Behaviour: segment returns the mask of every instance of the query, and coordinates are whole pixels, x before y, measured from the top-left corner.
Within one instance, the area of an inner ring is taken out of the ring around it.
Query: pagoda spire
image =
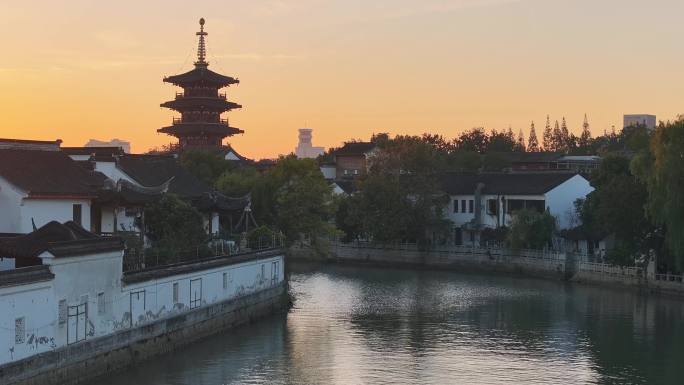
[[[202,66],[206,67],[209,63],[205,61],[206,57],[206,51],[205,36],[209,35],[204,30],[205,19],[201,18],[199,21],[200,27],[200,31],[195,34],[199,36],[198,49],[197,55],[198,61],[194,63],[196,67],[197,66]]]

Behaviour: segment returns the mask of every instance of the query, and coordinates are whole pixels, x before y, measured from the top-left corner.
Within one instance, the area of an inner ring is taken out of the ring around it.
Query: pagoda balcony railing
[[[187,120],[185,121],[181,118],[174,118],[176,117],[172,118],[172,122],[175,126],[176,124],[191,123],[203,122],[208,123],[217,123],[229,126],[229,120],[227,119],[220,119],[217,121],[200,121],[202,120],[193,121]]]
[[[186,94],[181,92],[181,93],[177,92],[175,96],[175,99],[182,99],[186,97],[196,97],[213,98],[218,97],[218,98],[223,100],[227,100],[227,94],[225,93],[219,93],[218,95],[214,94],[204,94],[190,95],[186,95]]]

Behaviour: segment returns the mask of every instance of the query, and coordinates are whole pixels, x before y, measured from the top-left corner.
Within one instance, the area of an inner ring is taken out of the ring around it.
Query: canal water
[[[173,354],[159,357],[95,382],[103,385],[248,384],[635,384],[683,384],[684,378],[684,302],[640,295],[630,291],[574,285],[559,282],[503,276],[370,268],[327,265],[296,265],[291,265],[291,289],[297,298],[290,312],[201,341]]]

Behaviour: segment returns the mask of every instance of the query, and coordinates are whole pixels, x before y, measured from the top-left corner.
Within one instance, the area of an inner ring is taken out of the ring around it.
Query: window
[[[26,336],[25,317],[23,317],[15,319],[15,344],[23,344],[25,341]]]
[[[176,283],[173,283],[172,289],[173,303],[175,304],[179,302],[179,285],[176,281]]]
[[[64,325],[67,321],[67,301],[64,299],[59,301],[58,308],[58,321],[59,325]]]
[[[263,264],[261,264],[261,282],[263,283],[265,280],[265,265]]]
[[[487,200],[487,214],[492,215],[497,215],[498,213],[497,200],[495,199],[491,199]]]
[[[75,223],[82,226],[82,205],[80,204],[74,204],[73,207],[73,214],[72,218]]]
[[[106,313],[106,307],[105,296],[104,292],[100,292],[102,293],[98,293],[97,297],[98,309],[98,315],[102,315]]]
[[[228,287],[228,275],[225,271],[223,274],[223,289],[227,289]]]
[[[68,309],[67,344],[72,344],[86,339],[87,316],[86,311],[86,303],[82,303],[75,306],[69,306]]]
[[[525,204],[525,200],[512,199],[507,200],[507,205],[506,210],[507,214],[511,214],[524,208]]]
[[[474,200],[469,200],[469,213],[474,213]]]
[[[194,279],[190,281],[190,308],[192,309],[197,308],[201,306],[202,296],[202,278],[197,278],[199,279]]]
[[[458,210],[459,204],[459,200],[454,200],[453,203],[453,211],[454,213],[458,213],[460,211]]]
[[[466,213],[466,200],[462,200],[461,203],[461,211],[462,213]]]

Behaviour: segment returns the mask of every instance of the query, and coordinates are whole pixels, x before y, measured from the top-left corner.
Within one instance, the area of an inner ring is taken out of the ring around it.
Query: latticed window
[[[25,317],[23,317],[15,319],[15,344],[22,344],[25,342],[26,338],[26,332]]]

